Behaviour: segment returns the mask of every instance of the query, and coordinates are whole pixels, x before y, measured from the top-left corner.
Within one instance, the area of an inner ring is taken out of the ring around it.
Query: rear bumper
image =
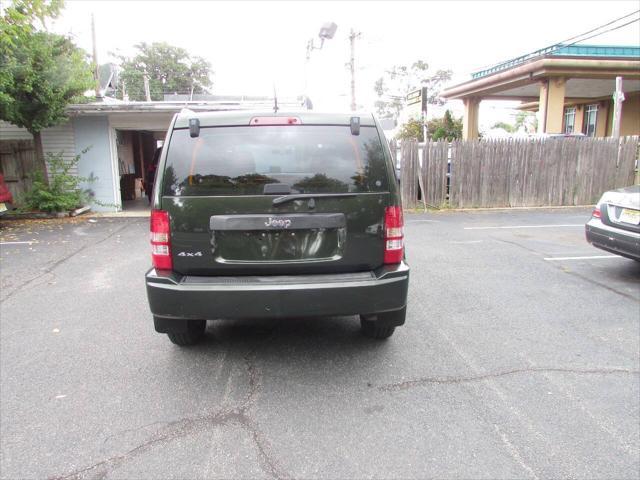
[[[200,277],[158,272],[152,268],[146,275],[146,287],[150,308],[154,316],[170,319],[266,318],[279,317],[296,317],[368,314],[398,310],[406,306],[410,268],[404,263],[397,265],[387,266],[372,272],[333,274],[277,276]]]
[[[587,241],[596,247],[606,251],[636,260],[640,260],[640,234],[613,227],[603,224],[600,220],[592,218],[585,226],[585,232]]]

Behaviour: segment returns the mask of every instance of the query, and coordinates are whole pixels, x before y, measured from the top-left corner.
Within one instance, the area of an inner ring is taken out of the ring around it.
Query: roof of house
[[[566,96],[571,97],[593,97],[608,96],[615,88],[615,77],[620,76],[625,79],[625,91],[640,91],[640,47],[632,46],[560,45],[555,45],[495,65],[472,74],[472,78],[468,81],[447,87],[441,93],[441,97],[449,99],[476,97],[489,97],[512,98],[527,101],[539,96],[538,82],[553,77],[567,78]]]
[[[471,75],[473,79],[479,78],[520,65],[528,61],[536,58],[548,56],[553,57],[584,57],[601,58],[640,59],[640,47],[636,46],[589,45],[571,45],[557,44],[537,51],[502,62],[488,68],[472,73]]]
[[[111,113],[130,113],[134,112],[145,113],[176,113],[185,108],[196,111],[207,111],[252,110],[261,110],[272,109],[274,104],[273,99],[255,100],[185,101],[153,101],[149,102],[141,101],[126,101],[105,97],[100,101],[81,104],[73,104],[68,106],[66,110],[68,114],[73,116],[82,115],[97,115]],[[277,104],[281,107],[298,109],[303,107],[298,101],[283,101],[279,99]]]

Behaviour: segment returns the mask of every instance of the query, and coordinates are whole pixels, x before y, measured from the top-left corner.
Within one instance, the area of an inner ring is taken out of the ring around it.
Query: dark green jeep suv
[[[167,333],[172,342],[182,346],[196,343],[204,334],[207,319],[360,315],[363,334],[376,338],[388,338],[405,320],[409,270],[404,258],[402,207],[390,152],[379,124],[372,115],[303,113],[195,112],[184,110],[173,118],[159,162],[152,201],[151,224],[152,269],[146,274],[147,294],[157,333]]]

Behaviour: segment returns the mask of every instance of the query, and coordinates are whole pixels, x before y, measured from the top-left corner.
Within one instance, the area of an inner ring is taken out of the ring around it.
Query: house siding
[[[46,158],[48,154],[55,155],[61,153],[63,158],[67,161],[72,161],[76,155],[75,138],[73,127],[70,121],[68,123],[45,129],[41,133],[43,149]],[[78,173],[77,166],[70,170],[70,174],[77,175]]]
[[[93,112],[92,114],[72,115],[68,123],[46,129],[42,133],[43,151],[47,153],[56,154],[60,152],[66,160],[71,160],[77,155],[81,155],[78,164],[71,173],[83,177],[96,179],[82,186],[93,192],[95,200],[103,205],[93,204],[92,209],[96,211],[118,211],[123,207],[120,196],[118,164],[118,148],[115,140],[116,130],[143,130],[153,132],[154,138],[163,139],[174,115],[168,112],[151,112],[103,113]],[[0,141],[33,140],[27,130],[5,122],[0,122]]]
[[[55,155],[61,153],[64,159],[68,161],[73,160],[76,154],[75,141],[73,127],[70,121],[63,124],[45,129],[41,133],[42,144],[44,153],[46,158],[48,154]],[[33,140],[32,135],[25,129],[0,120],[0,141],[27,140]],[[70,170],[70,174],[77,175],[77,168],[75,167]],[[52,172],[49,168],[49,174]]]
[[[0,120],[0,140],[30,140],[33,138],[29,132],[25,129],[4,121]]]

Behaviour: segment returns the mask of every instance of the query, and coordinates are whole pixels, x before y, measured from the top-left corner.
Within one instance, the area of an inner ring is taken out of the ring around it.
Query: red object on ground
[[[2,174],[0,174],[0,202],[7,203],[11,203],[13,202],[13,198],[11,193],[6,185],[4,181],[4,178]]]

